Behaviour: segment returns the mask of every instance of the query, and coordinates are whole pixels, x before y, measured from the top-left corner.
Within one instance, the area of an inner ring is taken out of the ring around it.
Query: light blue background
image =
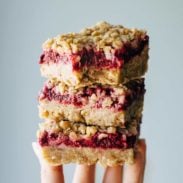
[[[137,27],[147,29],[150,36],[150,51],[149,70],[146,76],[146,85],[147,91],[145,101],[145,106],[142,131],[142,136],[146,138],[148,147],[147,158],[147,166],[145,179],[145,183],[178,183],[183,182],[183,122],[182,118],[183,110],[183,45],[183,1],[179,0],[157,0],[149,1],[145,0],[129,1],[115,0],[111,1],[103,0],[99,1],[95,0],[91,1],[83,0],[72,1],[46,0],[33,1],[19,0],[1,0],[0,3],[0,140],[0,183],[37,183],[40,181],[39,176],[39,164],[33,153],[31,146],[31,142],[35,140],[36,132],[39,122],[36,97],[40,88],[42,87],[44,79],[40,75],[38,61],[41,50],[41,45],[47,38],[62,33],[73,31],[78,31],[83,27],[92,25],[99,21],[104,20],[108,21],[113,24],[122,24],[129,27]],[[66,182],[71,182],[74,166],[69,165],[65,167]],[[102,168],[97,168],[97,182],[101,182],[102,172]]]

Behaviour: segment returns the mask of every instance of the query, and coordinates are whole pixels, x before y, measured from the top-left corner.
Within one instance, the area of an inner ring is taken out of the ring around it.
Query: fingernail
[[[144,139],[139,139],[138,150],[144,153],[146,150],[146,140]]]
[[[140,139],[140,141],[144,144],[146,144],[146,140],[144,139]]]

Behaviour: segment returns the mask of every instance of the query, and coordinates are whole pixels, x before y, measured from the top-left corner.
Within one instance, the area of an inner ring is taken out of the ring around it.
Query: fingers
[[[41,167],[41,183],[52,183],[50,182],[57,183],[64,183],[64,179],[63,170],[62,166],[52,166],[47,163],[43,158],[41,154],[41,149],[39,145],[35,142],[33,142],[32,145],[34,151],[39,160]]]
[[[103,183],[109,183],[113,182],[116,183],[120,183],[122,182],[123,172],[122,166],[118,166],[114,167],[107,167],[105,171],[103,179]]]
[[[117,183],[121,183],[123,178],[123,183],[143,183],[144,172],[145,168],[146,154],[146,147],[145,140],[139,140],[137,147],[137,150],[135,156],[135,163],[132,165],[127,165],[127,163],[124,167],[124,178],[123,175],[123,171],[121,166],[111,167],[107,167],[105,171],[103,179],[103,183],[109,183],[113,182]],[[85,183],[87,179],[87,183],[94,183],[95,181],[95,165],[77,165],[76,168],[73,180],[73,183]],[[43,159],[40,152],[40,148],[38,144],[36,143],[32,143],[32,146],[36,155],[41,163],[43,162]],[[48,176],[53,178],[55,177],[59,177],[62,179],[56,179],[58,180],[63,180],[60,182],[64,182],[63,173],[61,175],[57,170],[57,176],[54,176],[50,175]],[[45,181],[48,180],[47,178]],[[61,165],[60,168],[62,168]],[[56,180],[54,181],[57,182]]]
[[[143,140],[139,140],[137,147],[137,151],[135,155],[135,163],[132,165],[125,165],[124,168],[124,176],[123,183],[143,183],[144,174],[146,158],[146,146],[144,138]]]
[[[73,179],[73,183],[94,183],[95,181],[95,165],[76,165],[76,167]]]
[[[34,152],[38,159],[41,165],[42,167],[42,165],[46,165],[47,164],[44,160],[41,154],[41,150],[39,145],[37,144],[39,143],[33,142],[32,145]]]
[[[32,146],[34,151],[40,163],[41,167],[51,167],[53,169],[58,169],[58,167],[60,168],[62,166],[56,166],[52,166],[47,163],[42,156],[41,152],[41,148],[38,143],[34,142],[33,141]]]
[[[143,183],[144,172],[145,168],[146,154],[146,146],[144,138],[143,140],[139,140],[138,144],[137,145],[137,151],[135,155],[135,163],[132,165],[125,165],[123,169],[123,167],[119,166],[113,167],[107,167],[104,174],[103,183],[111,183],[109,182],[121,183],[123,179],[123,183]],[[123,171],[124,168],[124,172]],[[122,174],[124,173],[124,175]]]

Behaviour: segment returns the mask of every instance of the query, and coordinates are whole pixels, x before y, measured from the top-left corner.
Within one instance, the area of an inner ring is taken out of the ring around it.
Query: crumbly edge
[[[113,85],[115,86],[107,85],[108,84],[101,85],[99,82],[98,84],[96,83],[87,87],[92,89],[92,88],[96,89],[99,88],[105,92],[106,89],[110,89],[111,91],[111,97],[117,97],[122,95],[126,95],[128,92],[128,90],[132,90],[127,86],[134,85],[138,85],[140,86],[144,84],[144,78],[137,78],[137,79],[129,81],[129,83],[122,84],[118,86]],[[59,94],[59,93],[63,95],[64,94],[75,95],[79,93],[80,94],[85,94],[82,92],[86,91],[86,87],[77,88],[70,86],[69,86],[64,83],[53,78],[54,79],[47,80],[47,82],[45,82],[44,87],[46,86],[49,89],[53,89],[54,87],[55,92]],[[99,93],[91,93],[93,94],[89,97],[95,97],[92,95],[96,95],[96,97],[101,97],[99,96],[104,94],[101,92]],[[44,90],[43,88],[42,92]],[[41,98],[43,97],[42,95]]]
[[[100,109],[90,108],[92,107],[87,105],[83,107],[77,107],[73,105],[64,105],[57,102],[51,101],[52,102],[46,101],[40,101],[39,110],[39,116],[43,119],[47,119],[59,121],[62,120],[67,120],[77,122],[84,122],[87,124],[91,125],[110,126],[124,126],[125,123],[132,120],[132,119],[141,117],[142,116],[143,106],[143,97],[142,97],[132,103],[127,109],[128,110],[119,111],[115,112],[109,109],[105,108],[98,108]]]
[[[94,67],[88,68],[88,70],[84,72],[85,71],[72,71],[72,66],[70,65],[61,63],[57,64],[41,64],[40,70],[42,75],[50,80],[55,80],[60,81],[69,86],[76,88],[78,88],[91,85],[95,83],[98,83],[104,85],[120,85],[125,83],[133,79],[139,78],[143,76],[147,70],[148,66],[148,47],[146,46],[139,55],[133,57],[129,62],[125,63],[122,69],[118,68],[112,69],[98,69]]]
[[[39,129],[37,132],[37,136],[38,140],[45,132],[51,133],[50,134],[54,133],[55,134],[62,134],[67,136],[73,140],[86,139],[90,138],[96,134],[96,133],[100,133],[101,134],[101,138],[107,137],[109,133],[110,134],[114,134],[118,133],[127,136],[135,136],[139,134],[139,126],[141,122],[141,117],[137,119],[134,119],[131,121],[125,126],[106,126],[92,125],[88,125],[85,123],[77,122],[73,122],[65,120],[57,121],[57,122],[53,120],[46,120],[46,121],[39,124]]]
[[[113,167],[111,166],[123,165],[124,163],[133,164],[134,160],[134,151],[132,148],[124,150],[120,149],[109,149],[91,148],[81,147],[79,148],[64,146],[62,147],[41,147],[41,152],[43,156],[44,159],[50,164],[54,166],[71,163],[85,164],[90,165],[94,164],[98,162],[104,167],[108,166]]]
[[[110,108],[113,110],[115,110],[114,106],[112,105],[117,99],[119,104],[124,104],[125,102],[126,96],[131,95],[133,91],[136,91],[140,86],[141,95],[145,94],[144,93],[144,79],[142,78],[140,79],[132,80],[125,85],[115,86],[96,84],[87,87],[83,87],[79,88],[70,87],[62,82],[60,82],[53,80],[49,80],[45,83],[43,88],[40,92],[39,97],[39,101],[41,102],[45,100],[49,100],[53,101],[57,100],[58,102],[61,97],[61,102],[65,96],[68,98],[79,97],[80,99],[80,105],[83,106],[90,105],[87,107],[92,107],[93,109],[96,105],[98,106],[97,102],[100,101],[100,104],[102,108]],[[135,94],[137,94],[137,98],[139,96],[139,92]],[[134,86],[135,84],[135,87],[131,87]],[[50,96],[55,96],[53,97]]]
[[[95,26],[88,28],[85,29],[79,33],[71,33],[67,34],[59,35],[51,39],[48,39],[43,45],[43,50],[54,50],[58,52],[59,53],[66,53],[70,54],[73,53],[77,53],[83,49],[83,48],[88,49],[94,48],[97,50],[103,49],[105,53],[115,52],[114,51],[114,49],[118,49],[122,48],[124,44],[129,44],[133,47],[134,47],[138,44],[138,40],[141,39],[145,38],[146,34],[146,31],[141,30],[137,29],[132,29],[126,28],[120,25],[112,25],[106,22],[100,22],[95,25]]]
[[[128,80],[136,79],[142,77],[146,72],[148,68],[148,57],[149,59],[148,50],[149,50],[148,46],[145,46],[143,50],[140,55],[135,56],[135,57],[128,62],[124,64],[124,66],[122,70],[121,79],[120,79],[122,83],[125,83],[130,81]]]

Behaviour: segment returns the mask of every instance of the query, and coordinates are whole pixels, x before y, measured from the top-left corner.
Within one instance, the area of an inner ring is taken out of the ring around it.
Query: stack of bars
[[[41,74],[48,79],[45,84],[39,95],[39,113],[41,118],[45,119],[45,122],[41,123],[37,135],[42,154],[45,160],[53,165],[57,165],[69,163],[92,164],[98,162],[105,166],[110,166],[121,165],[125,162],[129,163],[133,163],[134,159],[134,152],[140,132],[140,126],[142,117],[143,103],[145,90],[144,85],[144,78],[142,78],[147,69],[148,53],[148,42],[149,38],[144,30],[133,29],[129,29],[119,25],[115,26],[105,22],[101,22],[92,27],[85,29],[79,33],[71,33],[58,36],[52,39],[47,40],[43,45],[43,53],[40,58]]]

